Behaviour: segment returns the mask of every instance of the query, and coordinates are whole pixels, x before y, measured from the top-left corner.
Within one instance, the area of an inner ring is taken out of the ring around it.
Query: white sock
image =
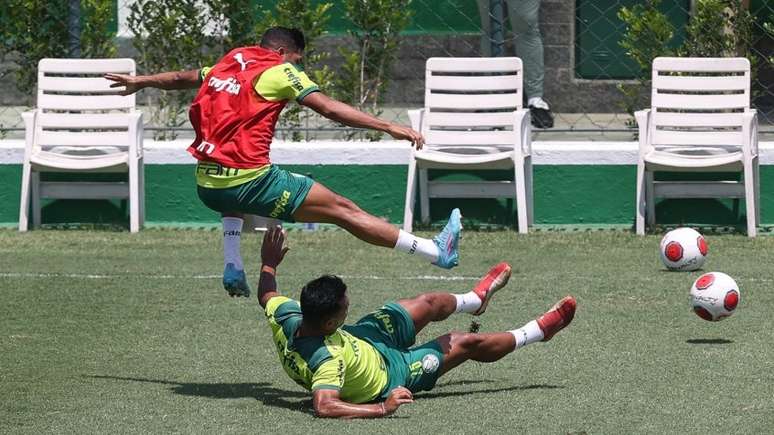
[[[542,340],[544,335],[536,320],[532,320],[525,325],[518,329],[507,331],[513,334],[516,340],[516,347],[517,349],[532,343]]]
[[[224,244],[224,264],[232,263],[238,270],[244,270],[243,262],[241,257],[240,244],[241,234],[243,223],[243,219],[235,217],[222,217]]]
[[[531,106],[537,108],[548,110],[550,110],[548,103],[540,97],[533,97],[528,99],[528,107]]]
[[[399,251],[407,253],[411,255],[417,255],[432,262],[438,261],[439,251],[437,246],[432,240],[418,237],[404,231],[400,230],[397,242],[394,248]]]
[[[462,294],[452,294],[456,299],[456,306],[455,313],[470,313],[474,312],[479,309],[482,303],[481,299],[472,291]]]

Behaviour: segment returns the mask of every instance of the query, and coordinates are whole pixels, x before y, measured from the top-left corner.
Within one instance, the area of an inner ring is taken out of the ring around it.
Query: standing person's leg
[[[491,57],[491,32],[490,9],[490,0],[477,0],[478,7],[481,24],[480,56],[485,57]]]
[[[362,210],[352,201],[333,192],[318,182],[314,182],[302,203],[293,211],[292,218],[300,222],[318,222],[335,224],[362,240],[374,245],[390,248],[413,255],[417,255],[443,268],[452,268],[458,264],[458,243],[461,226],[459,209],[454,209],[446,226],[438,236],[431,240],[415,236],[399,229],[393,225]]]
[[[508,0],[508,11],[515,40],[516,54],[522,59],[524,67],[524,90],[528,100],[528,105],[532,113],[533,123],[536,127],[543,128],[553,127],[553,116],[547,103],[543,100],[544,82],[544,50],[542,38],[539,27],[539,16],[540,0]]]

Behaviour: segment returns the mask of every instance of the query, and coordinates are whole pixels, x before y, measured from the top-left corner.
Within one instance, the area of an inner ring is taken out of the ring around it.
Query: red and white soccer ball
[[[719,272],[711,272],[702,275],[695,281],[691,289],[690,293],[693,310],[698,316],[705,320],[712,321],[718,321],[730,316],[735,310],[740,300],[740,291],[735,281],[729,275]]]
[[[669,231],[663,238],[660,245],[660,254],[662,261],[667,268],[671,270],[686,271],[692,271],[701,268],[705,261],[708,250],[708,246],[705,239],[700,233],[693,229],[684,227]]]

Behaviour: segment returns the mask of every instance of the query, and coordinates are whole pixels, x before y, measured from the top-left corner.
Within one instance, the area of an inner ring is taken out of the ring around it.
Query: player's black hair
[[[303,52],[305,45],[305,40],[303,32],[294,28],[278,27],[280,26],[267,29],[262,36],[260,43],[260,47],[276,49],[282,47],[293,52],[299,53]]]
[[[342,307],[347,286],[339,277],[332,275],[324,275],[312,281],[311,281],[304,286],[301,293],[300,302],[303,318],[315,324],[321,325],[337,313]]]

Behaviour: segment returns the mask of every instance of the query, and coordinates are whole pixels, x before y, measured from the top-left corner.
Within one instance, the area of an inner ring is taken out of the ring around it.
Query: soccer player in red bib
[[[345,229],[360,239],[372,244],[395,249],[421,258],[443,268],[452,268],[458,264],[458,243],[461,226],[459,209],[453,210],[445,228],[432,240],[414,236],[362,210],[354,203],[305,176],[283,170],[270,162],[269,153],[277,121],[287,102],[291,100],[314,110],[325,117],[349,126],[383,131],[396,139],[409,141],[419,149],[425,143],[422,135],[408,127],[382,120],[326,96],[299,67],[305,45],[304,36],[300,30],[275,27],[264,32],[259,45],[233,49],[213,66],[189,71],[166,72],[144,76],[106,74],[105,78],[114,82],[111,87],[126,87],[119,93],[126,95],[147,87],[170,89],[199,88],[188,115],[197,136],[188,150],[198,161],[196,175],[198,194],[204,205],[222,214],[224,237],[224,287],[231,296],[249,296],[250,290],[246,280],[240,250],[240,240],[244,214],[252,214],[286,221],[333,223]]]

